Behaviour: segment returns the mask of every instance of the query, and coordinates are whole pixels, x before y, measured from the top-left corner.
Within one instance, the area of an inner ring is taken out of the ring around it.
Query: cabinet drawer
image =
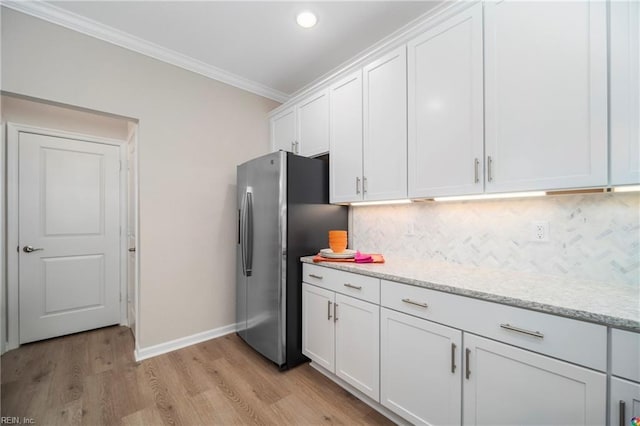
[[[343,294],[358,298],[372,303],[379,304],[380,300],[380,280],[376,278],[366,276],[305,263],[303,266],[303,281],[312,284]]]
[[[612,350],[611,354],[612,358],[612,374],[624,378],[638,382],[640,382],[640,334],[638,333],[616,329],[612,329]]]
[[[606,372],[606,327],[598,325],[528,310],[427,289],[383,280],[381,284],[381,305],[393,309],[493,339]]]

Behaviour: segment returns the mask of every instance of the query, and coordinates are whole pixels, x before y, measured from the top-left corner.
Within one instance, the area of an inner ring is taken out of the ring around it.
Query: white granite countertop
[[[385,256],[385,264],[364,264],[329,262],[314,263],[317,265],[446,292],[567,317],[640,332],[640,286],[623,284],[571,279],[560,276],[471,267],[442,262],[422,261],[408,261]],[[313,263],[313,256],[300,258],[302,262]]]

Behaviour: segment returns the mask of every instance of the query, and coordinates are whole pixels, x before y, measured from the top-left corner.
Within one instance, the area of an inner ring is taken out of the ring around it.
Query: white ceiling
[[[276,97],[285,98],[339,66],[367,48],[424,14],[437,5],[438,1],[324,1],[316,2],[248,1],[50,1],[43,4],[57,12],[73,13],[81,16],[72,16],[75,20],[87,18],[134,37],[194,60],[202,65],[214,67],[273,91]],[[318,24],[313,29],[304,29],[297,26],[295,16],[301,10],[312,10],[318,17]]]

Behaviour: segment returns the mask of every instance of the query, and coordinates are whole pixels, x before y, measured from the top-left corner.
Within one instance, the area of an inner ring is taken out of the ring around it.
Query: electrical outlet
[[[549,242],[549,222],[545,221],[535,221],[531,223],[531,241],[542,242]]]

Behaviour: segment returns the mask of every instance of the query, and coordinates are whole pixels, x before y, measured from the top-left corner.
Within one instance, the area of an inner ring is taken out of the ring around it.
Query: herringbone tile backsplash
[[[538,198],[455,202],[423,202],[409,205],[352,207],[351,233],[354,247],[364,252],[382,253],[395,258],[441,260],[466,265],[568,276],[573,278],[633,284],[640,283],[640,193],[617,193],[609,194],[558,195]],[[550,230],[548,242],[534,242],[531,238],[533,221],[548,221]]]

